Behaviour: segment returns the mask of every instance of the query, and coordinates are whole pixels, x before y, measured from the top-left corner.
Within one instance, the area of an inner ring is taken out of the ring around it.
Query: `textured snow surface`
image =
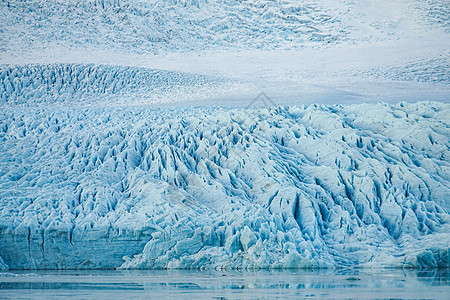
[[[345,42],[371,41],[385,39],[394,39],[428,31],[446,32],[450,29],[448,1],[424,0],[400,0],[395,2],[384,0],[346,0],[296,1],[292,0],[272,1],[250,0],[233,1],[203,0],[171,0],[167,1],[149,0],[124,0],[14,1],[4,0],[0,2],[2,23],[0,27],[0,46],[4,51],[17,50],[23,51],[46,50],[50,47],[55,47],[122,50],[143,53],[157,53],[199,50],[215,48],[224,49],[274,49],[311,46],[320,46]]]
[[[282,107],[245,109],[205,108],[176,109],[148,108],[112,108],[4,107],[0,115],[0,268],[172,268],[305,268],[347,266],[449,267],[450,129],[450,105],[436,102],[377,104]]]
[[[323,3],[291,1],[237,1],[193,0],[150,1],[132,0],[128,1],[110,0],[83,0],[79,1],[2,1],[1,6],[3,24],[0,36],[3,49],[23,47],[27,49],[34,47],[41,49],[53,45],[59,46],[62,42],[72,48],[86,47],[90,48],[97,47],[155,53],[170,51],[184,51],[211,48],[272,48],[293,44],[299,46],[304,42],[315,44],[326,44],[339,39],[344,35],[343,28],[334,28],[339,20]],[[11,43],[5,43],[7,39],[11,39]],[[94,25],[96,30],[90,30]]]

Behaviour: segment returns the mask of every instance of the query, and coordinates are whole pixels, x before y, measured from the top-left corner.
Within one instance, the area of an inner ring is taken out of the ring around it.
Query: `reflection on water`
[[[450,277],[449,269],[419,270],[384,270],[347,269],[343,270],[277,270],[245,271],[204,271],[182,270],[132,270],[114,271],[110,270],[90,271],[15,271],[0,273],[0,298],[29,299],[45,299],[49,297],[64,298],[70,296],[77,299],[96,298],[158,298],[163,299],[182,298],[251,299],[324,298],[332,299],[341,298],[372,298],[445,299],[450,293],[449,281]]]

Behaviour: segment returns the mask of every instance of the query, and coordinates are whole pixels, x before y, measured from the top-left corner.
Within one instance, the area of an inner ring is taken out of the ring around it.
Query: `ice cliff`
[[[448,267],[450,174],[449,130],[450,105],[436,102],[421,103],[336,105],[258,108],[199,108],[181,109],[102,107],[31,107],[19,109],[6,105],[0,114],[0,258],[0,268],[25,268],[307,268],[353,266],[423,267]]]

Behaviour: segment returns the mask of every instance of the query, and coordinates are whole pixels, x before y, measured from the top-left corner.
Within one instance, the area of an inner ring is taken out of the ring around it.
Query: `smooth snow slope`
[[[78,109],[50,108],[4,109],[1,114],[0,151],[0,255],[8,268],[153,268],[157,267],[204,268],[301,268],[351,266],[426,267],[448,267],[450,174],[449,130],[450,108],[448,104],[423,102],[415,104],[404,103],[394,106],[383,104],[370,105],[285,107],[254,109],[148,109],[104,108]]]

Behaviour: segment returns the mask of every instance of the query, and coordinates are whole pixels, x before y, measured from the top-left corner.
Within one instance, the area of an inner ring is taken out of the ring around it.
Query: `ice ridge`
[[[114,105],[144,105],[168,102],[176,102],[178,97],[184,101],[191,99],[213,98],[224,91],[228,94],[242,87],[237,81],[210,76],[189,73],[124,66],[116,66],[85,64],[32,64],[28,65],[0,65],[0,105],[12,106],[61,105],[65,106],[96,105],[107,102],[109,106]]]

